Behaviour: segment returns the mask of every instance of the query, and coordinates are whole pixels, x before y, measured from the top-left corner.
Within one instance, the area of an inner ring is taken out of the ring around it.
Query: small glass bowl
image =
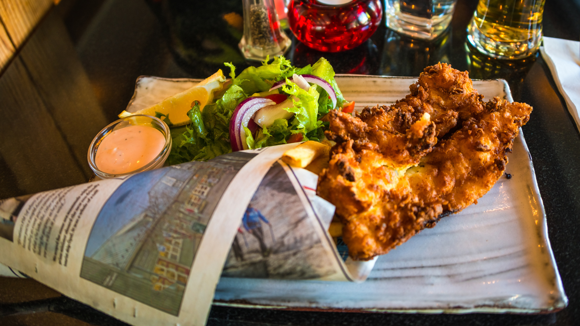
[[[155,117],[147,115],[134,115],[117,120],[108,125],[97,134],[89,146],[88,155],[88,162],[91,169],[92,169],[96,176],[102,179],[106,179],[124,176],[155,169],[162,167],[170,153],[172,145],[172,140],[169,127],[165,122]],[[111,174],[100,170],[96,163],[96,154],[104,138],[111,134],[113,131],[135,125],[148,126],[156,129],[163,134],[165,141],[165,145],[156,157],[150,162],[144,166],[136,170],[127,173],[119,174]]]

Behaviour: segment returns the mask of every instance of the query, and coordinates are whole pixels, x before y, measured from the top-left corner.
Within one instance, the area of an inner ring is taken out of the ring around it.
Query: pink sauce
[[[103,139],[97,151],[95,162],[98,168],[105,173],[114,174],[122,174],[134,171],[144,166],[154,160],[162,150],[165,144],[165,138],[161,132],[151,127],[135,125],[120,129],[114,131]]]

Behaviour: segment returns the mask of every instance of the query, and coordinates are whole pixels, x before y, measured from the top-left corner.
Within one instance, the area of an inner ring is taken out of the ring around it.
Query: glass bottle
[[[358,46],[372,36],[377,29],[381,21],[383,13],[381,0],[291,0],[288,9],[288,19],[291,30],[299,41],[316,50],[327,52],[338,52],[352,49]]]
[[[243,0],[243,5],[244,35],[238,46],[246,59],[253,60],[263,60],[269,56],[271,57],[284,54],[289,48],[292,42],[281,28],[274,1],[275,0]]]

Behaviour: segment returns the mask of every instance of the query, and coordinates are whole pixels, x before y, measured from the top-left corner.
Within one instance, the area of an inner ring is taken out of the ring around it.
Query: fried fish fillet
[[[380,151],[388,161],[390,166],[399,168],[417,164],[421,157],[428,153],[437,142],[437,137],[442,137],[451,129],[455,127],[459,119],[465,119],[475,114],[483,112],[482,96],[474,89],[467,73],[456,70],[449,65],[440,63],[426,68],[419,78],[417,82],[410,86],[410,94],[390,107],[380,106],[365,109],[355,118],[347,114],[342,114],[338,111],[331,111],[325,119],[330,122],[327,138],[340,143],[352,138],[355,151],[364,148]]]
[[[337,206],[336,212],[343,222],[343,239],[349,248],[349,253],[354,259],[367,260],[386,253],[426,227],[433,227],[441,217],[461,210],[475,202],[489,190],[504,172],[507,161],[506,152],[510,151],[520,127],[528,121],[532,109],[528,104],[512,103],[496,98],[487,103],[482,102],[482,97],[468,86],[463,94],[445,86],[456,83],[439,83],[441,87],[421,86],[422,77],[418,83],[411,87],[411,96],[389,108],[379,108],[365,109],[357,118],[337,111],[327,116],[330,126],[327,137],[337,142],[332,151],[329,167],[319,177],[318,194]],[[410,105],[402,104],[414,101],[413,86],[417,89],[416,94],[432,94],[421,98],[421,104],[412,108],[423,108],[420,118],[411,110],[411,118],[405,126],[396,122],[399,110],[405,112]],[[446,80],[439,73],[446,72],[446,67],[433,74],[431,67],[425,70],[431,81]],[[464,80],[461,85],[472,84]]]

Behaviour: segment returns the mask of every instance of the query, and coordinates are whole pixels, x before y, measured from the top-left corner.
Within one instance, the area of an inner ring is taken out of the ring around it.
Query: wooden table
[[[236,47],[242,31],[227,27],[221,16],[232,11],[241,14],[241,1],[207,1],[202,3],[146,0],[69,0],[51,9],[2,72],[0,79],[0,198],[18,196],[86,182],[92,175],[86,160],[87,148],[94,135],[124,109],[132,94],[135,80],[139,75],[204,78],[223,66],[224,61],[232,62],[241,70],[247,65]],[[544,315],[418,315],[309,312],[212,307],[208,325],[375,325],[462,325],[466,324],[489,325],[525,324],[575,325],[580,318],[580,250],[576,237],[580,230],[577,220],[580,215],[580,135],[543,59],[538,55],[516,62],[494,60],[478,53],[466,44],[466,27],[477,4],[475,0],[459,0],[449,33],[438,41],[429,43],[404,38],[382,26],[369,41],[354,50],[333,54],[315,52],[295,40],[287,56],[298,66],[314,62],[323,55],[332,63],[337,73],[407,76],[417,76],[425,66],[441,61],[450,62],[454,68],[469,71],[472,78],[503,78],[509,81],[515,100],[530,103],[534,108],[531,120],[523,129],[532,157],[547,216],[550,240],[570,305],[561,312]],[[0,278],[0,325],[81,325],[85,323],[96,325],[123,324],[87,306],[66,298],[31,279]],[[553,0],[546,3],[544,17],[544,35],[574,40],[580,40],[580,1]]]

